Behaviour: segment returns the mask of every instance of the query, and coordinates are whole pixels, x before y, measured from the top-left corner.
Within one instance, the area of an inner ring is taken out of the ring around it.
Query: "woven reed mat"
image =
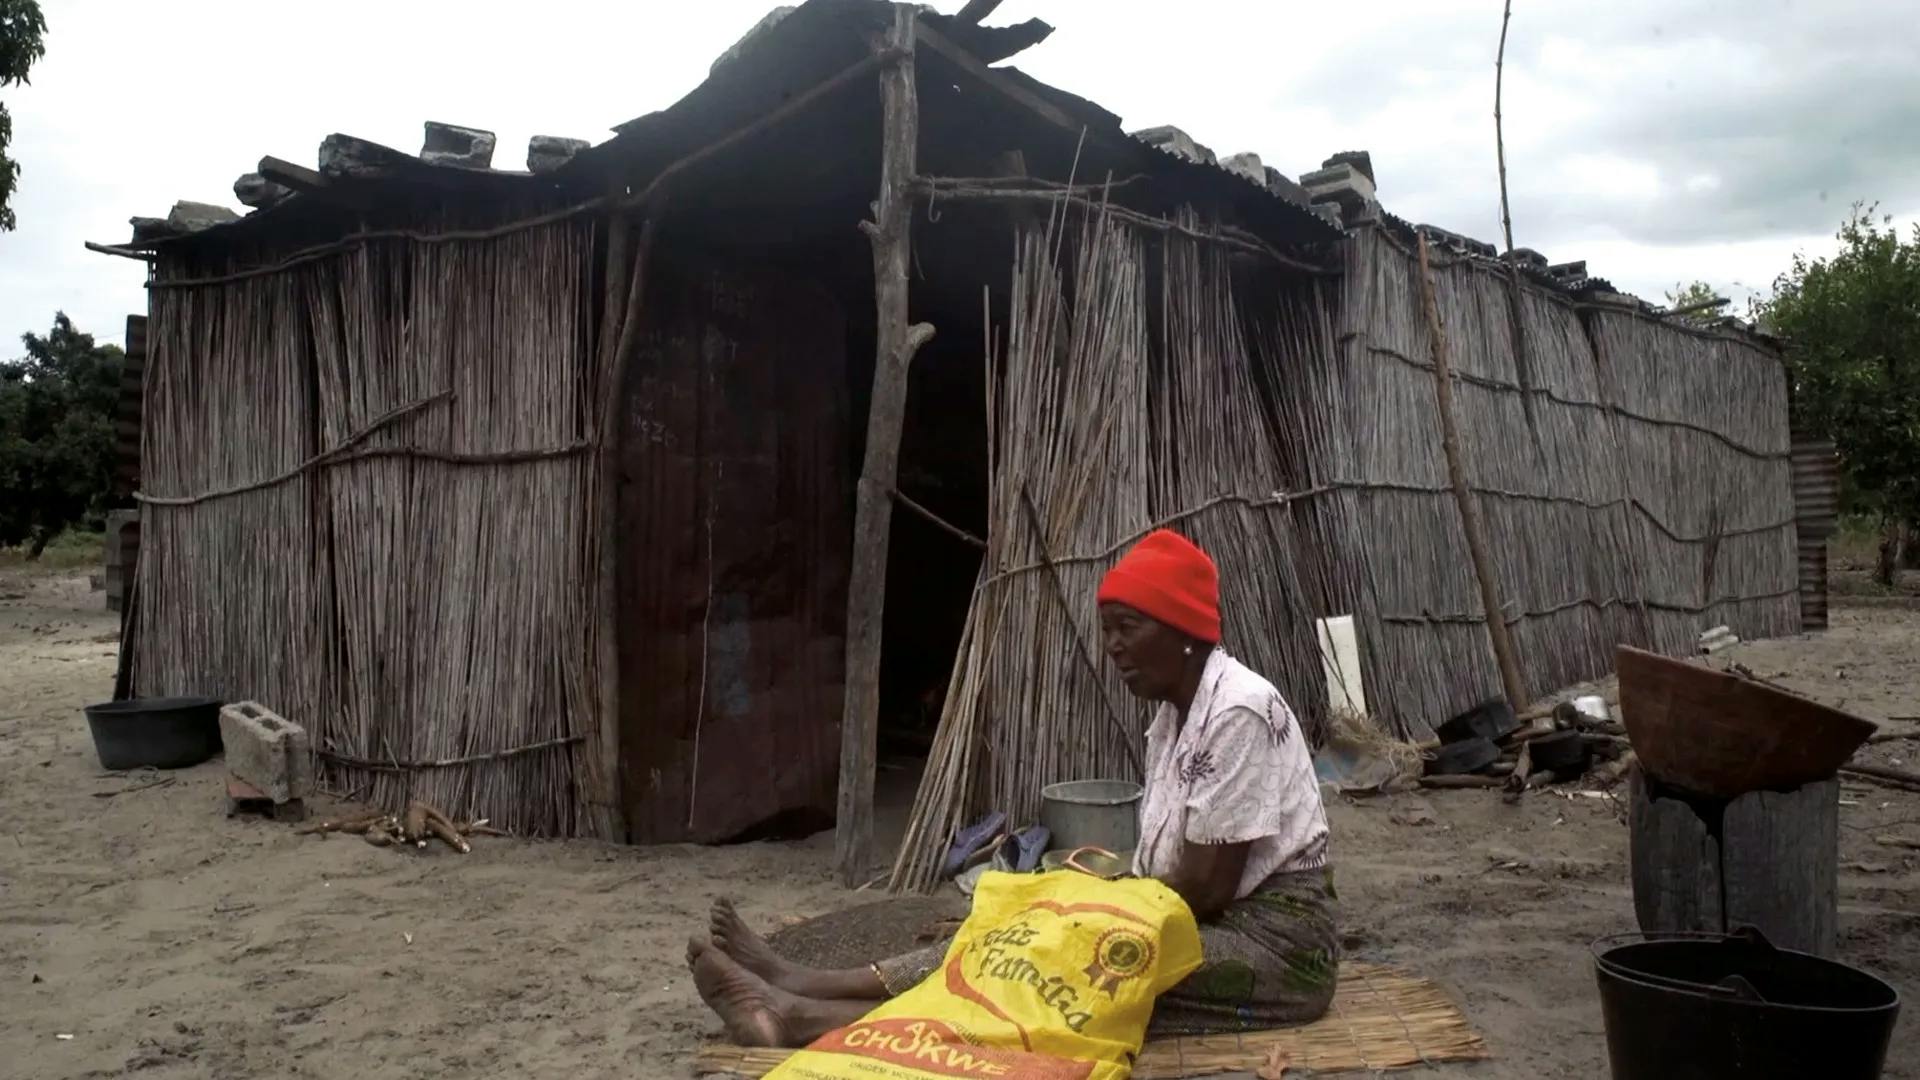
[[[1135,1064],[1135,1080],[1168,1080],[1257,1070],[1278,1046],[1292,1069],[1322,1073],[1356,1070],[1381,1071],[1420,1065],[1481,1060],[1489,1056],[1482,1037],[1443,991],[1432,982],[1391,967],[1347,962],[1340,967],[1340,983],[1328,1015],[1308,1025],[1242,1034],[1167,1039],[1148,1042]],[[694,1060],[694,1074],[759,1078],[790,1055],[790,1050],[745,1048],[715,1043],[704,1046]]]

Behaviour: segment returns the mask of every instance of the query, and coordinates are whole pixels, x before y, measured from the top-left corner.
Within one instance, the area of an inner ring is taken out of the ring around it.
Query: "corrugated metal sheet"
[[[1828,550],[1825,541],[1812,541],[1803,537],[1799,544],[1799,594],[1803,631],[1822,630],[1828,628]]]
[[[695,270],[665,253],[654,268],[644,314],[650,323],[625,390],[620,516],[613,542],[622,547],[620,592],[621,754],[630,836],[635,842],[722,841],[778,816],[804,813],[830,820],[838,770],[845,602],[851,529],[851,484],[844,317],[831,297],[815,286],[762,271]]]
[[[129,315],[126,322],[125,354],[115,418],[116,446],[113,490],[117,498],[128,499],[139,488],[141,423],[143,404],[144,372],[147,356],[147,316]]]
[[[1839,507],[1839,485],[1837,452],[1833,442],[1795,432],[1791,449],[1792,479],[1798,539],[1798,583],[1803,630],[1825,630],[1828,625],[1828,558],[1827,539],[1837,527]]]
[[[1793,487],[1798,528],[1802,538],[1820,540],[1830,535],[1837,524],[1839,488],[1837,451],[1831,440],[1809,438],[1796,435],[1791,450]]]

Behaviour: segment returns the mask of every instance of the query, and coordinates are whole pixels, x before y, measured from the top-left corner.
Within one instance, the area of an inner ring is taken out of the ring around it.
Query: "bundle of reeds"
[[[1149,710],[1126,696],[1097,653],[1095,594],[1100,576],[1127,547],[1157,525],[1178,528],[1213,554],[1221,569],[1226,645],[1279,684],[1310,721],[1324,707],[1324,686],[1312,621],[1323,575],[1308,520],[1285,487],[1309,454],[1302,431],[1259,369],[1326,341],[1306,299],[1291,295],[1265,320],[1246,319],[1238,307],[1228,260],[1188,215],[1177,229],[1146,233],[1096,210],[1056,220],[1053,231],[1026,230],[1018,238],[1004,353],[989,355],[990,497],[988,547],[936,738],[892,877],[894,889],[932,886],[944,840],[957,825],[989,806],[1025,821],[1035,817],[1044,785],[1070,779],[1135,777]],[[1148,331],[1156,310],[1161,333],[1156,343]]]
[[[1180,518],[1176,526],[1212,556],[1219,568],[1224,647],[1279,686],[1310,729],[1325,711],[1325,686],[1314,618],[1325,613],[1322,546],[1299,503],[1281,498],[1289,487],[1304,487],[1301,469],[1287,460],[1311,457],[1312,444],[1258,377],[1261,364],[1276,382],[1298,380],[1311,342],[1283,295],[1260,334],[1243,314],[1226,250],[1174,233],[1162,244],[1161,342],[1149,395],[1154,422],[1152,491],[1155,520]],[[1181,223],[1194,232],[1201,227],[1189,214]]]
[[[1107,561],[1077,557],[1118,546],[1147,522],[1147,470],[1145,257],[1138,236],[1096,214],[1074,225],[1075,242],[1063,257],[1067,226],[1023,229],[1018,235],[1005,348],[988,356],[989,544],[932,750],[892,879],[896,889],[931,886],[945,836],[984,801],[1027,819],[1036,814],[1043,784],[1084,775],[1135,777],[1145,713],[1097,670],[1093,594]]]
[[[329,673],[317,659],[326,649],[325,565],[311,509],[319,481],[306,472],[269,487],[217,500],[146,503],[138,573],[141,602],[134,648],[134,692],[145,695],[187,693],[305,705],[316,700]],[[142,438],[143,482],[146,492],[172,497],[238,486],[296,469],[313,451],[315,418],[310,365],[312,345],[303,299],[310,270],[203,288],[155,291],[150,322]]]
[[[260,699],[309,727],[328,783],[392,810],[420,798],[465,818],[485,816],[518,834],[572,834],[583,820],[580,745],[599,722],[586,659],[591,655],[586,522],[593,223],[579,218],[484,238],[440,243],[401,236],[343,248],[326,258],[260,274],[240,255],[219,266],[162,264],[153,325],[164,344],[148,379],[146,494],[156,541],[144,549],[138,683],[142,693],[196,692]],[[209,272],[234,271],[229,279],[173,289],[164,283]]]

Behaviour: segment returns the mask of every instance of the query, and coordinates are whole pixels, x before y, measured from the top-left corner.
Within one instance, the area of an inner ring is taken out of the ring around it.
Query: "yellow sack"
[[[1035,875],[988,873],[979,879],[970,913],[937,970],[926,980],[847,1027],[828,1033],[768,1074],[768,1080],[940,1080],[958,1077],[993,1077],[1011,1080],[1125,1080],[1141,1046],[1156,997],[1201,965],[1202,951],[1196,920],[1178,895],[1155,880],[1106,881],[1068,870]]]

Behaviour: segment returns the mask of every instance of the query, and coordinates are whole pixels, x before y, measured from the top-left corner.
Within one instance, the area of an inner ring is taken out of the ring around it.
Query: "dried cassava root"
[[[488,827],[486,818],[469,823],[455,822],[434,806],[421,800],[411,800],[401,815],[372,813],[317,822],[296,830],[301,834],[325,835],[331,832],[348,832],[360,834],[369,844],[381,847],[412,845],[417,848],[425,848],[429,840],[437,839],[460,854],[471,853],[471,845],[466,838],[471,835],[508,836],[504,831]]]

